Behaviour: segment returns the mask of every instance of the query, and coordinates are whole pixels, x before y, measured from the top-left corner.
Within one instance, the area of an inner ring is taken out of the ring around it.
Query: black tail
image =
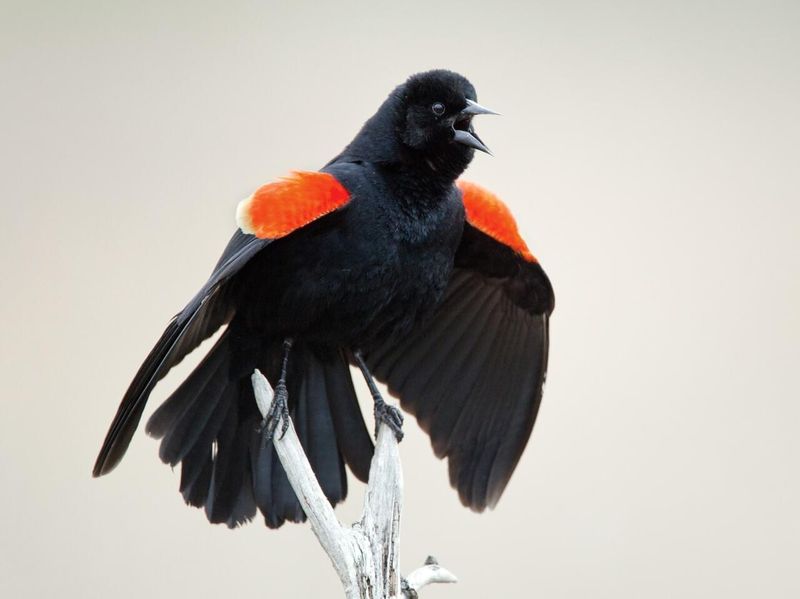
[[[259,508],[269,527],[278,527],[285,521],[303,521],[305,517],[271,443],[263,447],[258,428],[262,418],[255,404],[250,378],[254,369],[259,368],[274,386],[277,382],[282,350],[281,342],[268,343],[229,328],[186,380],[151,417],[146,428],[150,435],[161,439],[160,458],[172,466],[182,463],[180,490],[186,502],[197,507],[203,506],[210,521],[235,526],[251,519]],[[287,380],[290,412],[298,435],[326,495],[333,505],[344,499],[347,493],[345,462],[360,480],[367,479],[373,447],[357,402],[346,360],[340,351],[318,349],[296,342],[292,349]]]

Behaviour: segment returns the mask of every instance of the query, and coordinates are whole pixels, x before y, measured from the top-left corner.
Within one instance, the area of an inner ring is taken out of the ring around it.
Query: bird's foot
[[[259,427],[258,432],[262,434],[262,447],[266,446],[275,436],[275,432],[280,424],[280,434],[279,439],[282,439],[288,429],[290,421],[290,417],[288,407],[288,392],[285,383],[279,381],[275,388],[273,400],[270,409],[262,421]]]
[[[386,403],[381,396],[374,397],[375,433],[375,437],[377,438],[379,428],[381,423],[385,423],[394,434],[397,441],[400,442],[403,438],[404,434],[402,430],[403,416],[399,409]]]
[[[385,423],[394,434],[397,441],[400,442],[404,435],[402,430],[403,416],[401,412],[396,408],[387,404],[383,399],[381,394],[377,387],[364,358],[360,350],[353,353],[354,360],[362,372],[372,395],[374,403],[375,429],[376,440],[381,423]]]

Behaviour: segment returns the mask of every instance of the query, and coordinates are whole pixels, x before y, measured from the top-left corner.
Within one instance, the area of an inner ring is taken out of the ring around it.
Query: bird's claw
[[[279,382],[275,388],[274,396],[272,404],[268,412],[258,427],[258,432],[262,434],[262,447],[265,447],[274,437],[279,424],[280,424],[280,434],[279,439],[282,439],[289,427],[290,417],[288,407],[288,393],[285,384]]]
[[[394,434],[397,441],[400,442],[404,436],[402,429],[403,420],[403,416],[399,409],[386,403],[381,397],[375,398],[374,410],[375,416],[375,436],[377,437],[379,428],[381,423],[385,423]]]

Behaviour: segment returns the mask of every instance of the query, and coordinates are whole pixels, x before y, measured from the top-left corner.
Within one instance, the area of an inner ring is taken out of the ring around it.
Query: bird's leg
[[[274,390],[274,397],[269,411],[265,416],[261,423],[259,430],[263,435],[262,440],[262,446],[266,446],[267,443],[272,440],[279,423],[281,424],[281,429],[280,438],[283,438],[283,436],[288,429],[290,421],[290,417],[288,409],[288,393],[286,385],[287,370],[289,357],[293,342],[292,338],[286,338],[283,344],[283,356],[280,376]]]
[[[402,440],[403,436],[402,426],[403,422],[403,415],[398,409],[386,403],[377,387],[373,378],[360,351],[356,351],[354,354],[355,361],[362,373],[366,381],[374,401],[375,429],[375,436],[377,437],[379,425],[382,421],[387,424],[394,434],[398,442]]]

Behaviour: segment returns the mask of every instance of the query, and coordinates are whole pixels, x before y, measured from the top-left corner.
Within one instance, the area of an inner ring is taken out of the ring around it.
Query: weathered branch
[[[348,599],[388,599],[400,596],[400,579],[398,563],[398,552],[403,483],[397,440],[385,423],[380,425],[361,519],[352,528],[343,526],[337,519],[314,474],[292,424],[288,428],[283,436],[276,434],[273,441],[278,456],[316,536],[331,560],[341,580]],[[418,589],[432,582],[455,582],[457,578],[429,558],[425,566],[411,573],[402,591],[405,596],[415,596]],[[257,369],[251,377],[258,408],[264,417],[269,411],[273,397],[273,390],[264,376]]]
[[[430,555],[425,561],[425,565],[415,570],[409,574],[405,580],[405,586],[408,590],[404,589],[405,595],[415,596],[421,588],[432,583],[453,583],[457,582],[457,577],[443,567],[439,566],[437,560]]]

